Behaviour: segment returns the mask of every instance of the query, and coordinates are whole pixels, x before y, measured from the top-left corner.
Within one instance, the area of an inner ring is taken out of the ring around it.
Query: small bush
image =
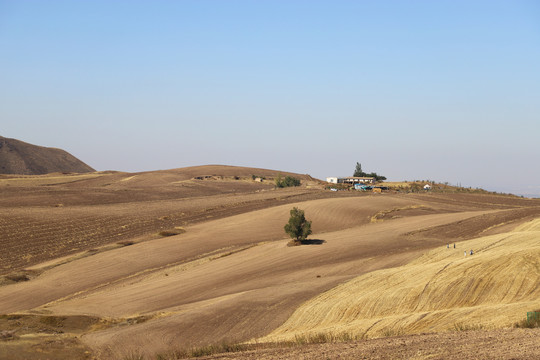
[[[538,314],[539,314],[539,316],[535,316],[534,318],[530,319],[524,319],[514,324],[514,327],[519,328],[538,328],[540,327],[540,309],[534,312]]]
[[[266,179],[264,176],[261,176],[253,174],[251,176],[252,180],[254,180],[254,181],[258,179],[262,182],[262,181]]]
[[[292,240],[291,240],[287,243],[287,247],[300,246],[302,244],[301,241],[297,241],[294,239]]]
[[[523,320],[516,323],[514,325],[515,328],[536,328],[540,327],[540,322],[538,321],[532,320],[534,321],[528,321],[527,319],[523,319]]]

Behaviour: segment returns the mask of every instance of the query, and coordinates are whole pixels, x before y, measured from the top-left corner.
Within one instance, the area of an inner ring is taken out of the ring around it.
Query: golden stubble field
[[[371,272],[356,278],[320,295],[305,303],[279,328],[266,337],[265,341],[288,341],[300,336],[314,336],[323,333],[337,337],[345,332],[352,337],[364,338],[403,334],[466,329],[493,329],[512,326],[527,310],[540,309],[540,218],[519,226],[511,231],[460,242],[432,250],[403,266]]]
[[[121,359],[136,353],[151,358],[181,348],[226,342],[277,340],[325,332],[343,332],[370,337],[445,330],[453,326],[489,328],[507,326],[524,314],[522,309],[535,306],[539,289],[534,266],[513,286],[503,287],[504,277],[525,268],[522,251],[537,251],[537,228],[513,228],[540,216],[540,201],[493,195],[457,194],[358,194],[323,191],[308,175],[303,177],[302,188],[274,190],[271,181],[259,182],[252,178],[277,176],[268,170],[227,167],[202,167],[141,174],[104,173],[52,178],[0,179],[3,229],[8,229],[2,237],[2,272],[8,276],[20,271],[31,280],[14,283],[6,278],[0,289],[0,329],[12,333],[11,339],[0,341],[0,358],[78,358]],[[299,206],[313,222],[313,237],[317,244],[289,248],[283,229],[291,206]],[[160,237],[155,233],[181,225],[186,232],[176,236]],[[473,257],[464,257],[462,247],[478,249]],[[447,242],[458,242],[458,249],[446,249]],[[19,219],[19,232],[10,220]],[[485,313],[496,312],[486,323]]]

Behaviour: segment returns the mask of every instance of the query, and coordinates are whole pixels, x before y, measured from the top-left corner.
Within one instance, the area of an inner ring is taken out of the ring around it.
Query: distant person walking
[[[456,247],[456,244],[454,242],[453,246],[455,250]]]
[[[449,244],[447,242],[447,248],[449,248]]]
[[[464,255],[466,258],[467,254],[467,251],[464,251]]]
[[[470,255],[473,255],[473,250],[471,248],[470,253]]]

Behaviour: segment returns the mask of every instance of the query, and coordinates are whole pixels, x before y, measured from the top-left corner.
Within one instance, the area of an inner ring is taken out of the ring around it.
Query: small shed
[[[337,184],[338,182],[338,178],[336,177],[327,177],[326,180],[327,182]]]

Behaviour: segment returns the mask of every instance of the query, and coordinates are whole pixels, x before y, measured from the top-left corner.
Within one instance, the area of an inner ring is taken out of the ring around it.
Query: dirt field
[[[503,330],[451,332],[391,337],[342,343],[318,344],[301,346],[283,347],[241,352],[232,354],[223,354],[205,357],[198,357],[198,359],[259,359],[263,360],[278,359],[299,359],[303,360],[316,359],[451,359],[459,360],[466,359],[540,359],[540,348],[537,343],[540,336],[540,329],[501,329]]]
[[[161,230],[254,210],[280,204],[329,196],[324,193],[311,191],[305,187],[274,192],[271,177],[278,174],[264,169],[250,169],[215,166],[147,173],[131,174],[109,172],[87,174],[31,176],[0,175],[0,246],[3,250],[0,254],[0,275],[11,273],[44,261],[89,250],[94,251],[101,246],[124,242],[142,236],[146,239],[152,239]],[[254,182],[250,173],[270,178],[262,182]],[[308,176],[303,176],[308,184],[313,183]]]
[[[173,349],[227,341],[246,341],[263,337],[283,325],[304,302],[362,275],[406,265],[432,250],[443,247],[450,241],[463,241],[489,235],[495,236],[540,216],[540,201],[493,195],[463,194],[364,194],[326,191],[308,176],[302,176],[303,187],[274,190],[270,177],[278,174],[265,170],[215,166],[136,174],[106,173],[15,178],[7,176],[0,179],[0,216],[3,282],[0,292],[0,330],[13,332],[13,337],[0,343],[0,358],[16,358],[14,354],[25,354],[23,358],[77,358],[122,359],[131,354],[139,353],[150,358]],[[288,247],[283,227],[293,206],[302,207],[313,224],[313,245]],[[180,226],[185,233],[170,237],[157,236],[158,231]]]

